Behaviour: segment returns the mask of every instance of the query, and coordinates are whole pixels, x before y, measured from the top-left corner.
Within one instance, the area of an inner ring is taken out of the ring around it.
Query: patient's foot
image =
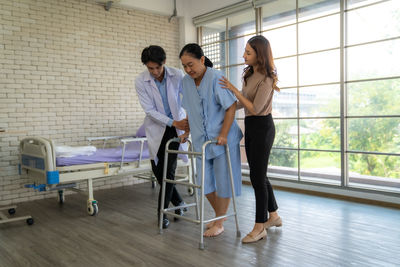
[[[214,221],[212,222],[211,222],[206,225],[206,229],[209,229],[214,226],[215,221]]]
[[[213,227],[216,222],[217,221],[212,221],[214,222],[211,222],[206,225],[206,229],[209,229]],[[227,219],[228,218],[224,218],[223,221],[226,221]]]
[[[204,232],[203,236],[206,237],[215,237],[223,233],[224,231],[224,227],[218,224],[214,224],[213,226]]]

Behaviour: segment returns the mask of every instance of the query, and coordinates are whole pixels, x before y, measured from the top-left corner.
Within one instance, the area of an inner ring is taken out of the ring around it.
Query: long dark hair
[[[271,47],[269,42],[264,36],[258,35],[249,39],[247,43],[255,50],[257,57],[258,71],[268,77],[272,78],[273,82],[272,84],[272,88],[277,91],[280,91],[279,87],[276,85],[278,81],[276,70],[273,59]],[[247,66],[243,72],[243,80],[247,86],[247,80],[254,72],[253,66]]]
[[[202,49],[198,44],[194,43],[190,43],[186,45],[185,45],[180,52],[179,57],[180,58],[185,54],[189,54],[193,57],[198,59],[202,59],[201,58],[203,55],[205,57],[205,61],[204,65],[207,67],[213,67],[213,63],[205,56],[204,55],[204,53]]]

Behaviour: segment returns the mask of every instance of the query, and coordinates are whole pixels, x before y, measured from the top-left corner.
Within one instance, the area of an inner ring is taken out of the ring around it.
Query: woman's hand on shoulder
[[[221,86],[221,88],[230,90],[233,93],[235,93],[235,90],[238,91],[226,77],[222,76],[223,77],[219,79],[219,83]]]

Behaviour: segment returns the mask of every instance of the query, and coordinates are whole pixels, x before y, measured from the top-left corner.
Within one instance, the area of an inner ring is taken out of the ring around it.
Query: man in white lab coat
[[[157,179],[161,186],[164,162],[164,156],[166,143],[169,139],[180,136],[189,127],[185,112],[181,105],[181,99],[180,95],[183,72],[175,68],[165,66],[166,56],[165,52],[161,46],[150,45],[143,50],[141,56],[141,61],[148,68],[135,79],[135,84],[140,103],[146,115],[144,123],[153,172]],[[170,202],[175,206],[183,205],[184,203],[174,184],[167,183],[166,187],[164,208],[167,208]],[[177,162],[177,154],[168,154],[167,179],[174,179]],[[167,228],[170,222],[165,215],[163,221],[163,228]],[[179,143],[173,142],[169,148],[175,150],[179,148]],[[161,199],[161,187],[160,189],[158,203],[158,212],[160,211]],[[183,210],[179,209],[174,212],[183,215]]]

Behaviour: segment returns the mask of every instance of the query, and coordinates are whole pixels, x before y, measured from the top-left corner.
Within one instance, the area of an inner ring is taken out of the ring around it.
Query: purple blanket
[[[72,157],[56,157],[56,166],[65,166],[85,164],[104,162],[120,162],[122,155],[122,147],[118,147],[116,148],[98,149],[95,153],[89,156],[85,155]],[[126,145],[125,153],[124,158],[124,162],[130,162],[139,160],[140,152],[140,142],[133,142]],[[142,159],[149,159],[149,154],[147,144],[145,141],[143,148]]]

